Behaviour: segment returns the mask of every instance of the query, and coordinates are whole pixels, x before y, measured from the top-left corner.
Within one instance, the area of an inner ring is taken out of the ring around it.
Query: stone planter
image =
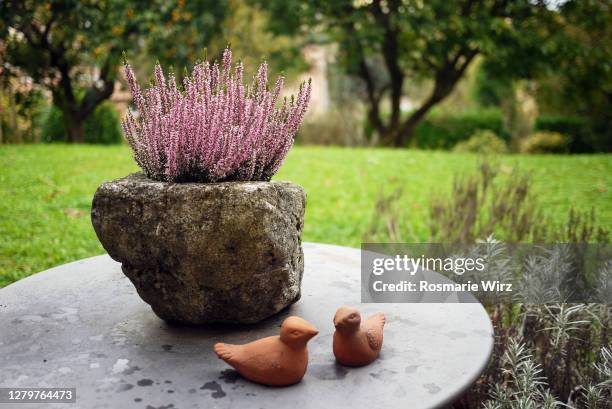
[[[103,183],[95,193],[92,206],[92,223],[99,239],[111,257],[122,264],[122,270],[135,286],[140,296],[160,318],[170,322],[189,324],[202,324],[218,322],[237,323],[256,323],[280,311],[300,298],[300,289],[304,266],[301,242],[306,196],[301,186],[285,182],[233,182],[213,184],[181,183],[175,184],[153,181],[140,172],[111,182]]]

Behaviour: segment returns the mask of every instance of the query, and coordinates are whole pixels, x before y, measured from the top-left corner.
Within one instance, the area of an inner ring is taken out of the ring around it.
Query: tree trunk
[[[413,139],[416,126],[422,121],[430,109],[445,99],[451,93],[469,65],[478,52],[475,50],[469,53],[459,67],[455,67],[453,62],[451,66],[447,66],[436,73],[434,88],[431,94],[427,99],[401,126],[395,134],[394,145],[398,147],[404,147]]]
[[[67,141],[70,143],[84,143],[85,139],[84,124],[84,118],[76,113],[72,110],[64,110],[63,113],[65,131],[67,132]]]
[[[461,51],[453,58],[447,60],[444,66],[440,67],[435,74],[435,80],[432,92],[425,102],[399,126],[397,125],[389,127],[389,133],[393,134],[392,142],[395,147],[404,147],[413,140],[416,127],[424,118],[431,108],[438,104],[451,94],[457,83],[461,79],[467,68],[478,53],[477,49]],[[399,103],[401,96],[401,88],[399,88],[399,94],[396,100],[392,100],[393,108],[397,107],[399,113]],[[400,87],[403,81],[399,81]],[[400,80],[404,79],[400,77]]]
[[[400,128],[395,131],[392,137],[392,144],[396,147],[405,147],[410,142],[411,142],[414,136],[414,132],[417,126],[424,118],[431,108],[441,101],[442,98],[438,98],[437,96],[431,96],[422,106],[410,115]]]
[[[421,107],[412,113],[401,126],[396,126],[393,128],[388,128],[388,131],[381,136],[381,141],[384,146],[392,146],[398,148],[404,148],[410,142],[411,142],[414,135],[414,131],[417,126],[423,119],[429,110],[441,100],[436,96],[431,96],[425,101]]]
[[[3,105],[3,101],[4,100],[0,99],[0,145],[3,144],[4,139],[3,132],[4,113],[6,112],[6,108]],[[4,88],[3,90],[2,89],[3,93],[5,92]]]
[[[17,111],[16,107],[15,94],[11,92],[9,95],[9,115],[10,127],[12,135],[12,143],[22,143],[22,136],[18,126],[17,117]]]

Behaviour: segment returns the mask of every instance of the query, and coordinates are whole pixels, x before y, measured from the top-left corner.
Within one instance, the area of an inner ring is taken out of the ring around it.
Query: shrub
[[[430,229],[432,239],[460,243],[472,242],[478,238],[487,237],[493,234],[509,242],[522,242],[539,235],[541,229],[539,223],[541,219],[539,210],[536,205],[535,198],[530,189],[532,182],[528,175],[514,168],[506,184],[495,183],[499,174],[499,168],[485,161],[480,165],[479,172],[471,175],[454,177],[451,197],[433,195],[430,200]]]
[[[566,222],[562,225],[555,224],[543,217],[545,213],[538,203],[536,195],[532,191],[533,182],[530,174],[514,168],[506,178],[499,180],[500,168],[485,161],[480,164],[478,172],[464,176],[456,176],[453,180],[451,196],[433,194],[430,200],[430,229],[432,241],[442,240],[446,242],[469,243],[477,239],[494,235],[506,242],[519,243],[523,242],[540,243],[552,242],[573,243],[587,243],[591,242],[608,243],[610,239],[610,230],[604,225],[598,223],[594,209],[585,212],[570,208]]]
[[[120,128],[120,116],[113,106],[109,103],[100,106],[95,110],[92,121],[85,123],[85,143],[111,144],[121,143],[122,139],[122,136]]]
[[[451,149],[459,142],[467,140],[479,130],[490,130],[507,142],[511,139],[504,127],[502,113],[497,109],[481,109],[454,115],[442,114],[434,113],[426,118],[423,122],[416,127],[415,132],[415,142],[418,147],[426,149]]]
[[[586,118],[562,116],[543,115],[536,119],[535,129],[538,131],[544,131],[557,132],[570,137],[569,150],[572,153],[583,153],[606,152],[612,151],[612,130],[609,124],[598,124]]]
[[[501,154],[509,152],[506,142],[495,134],[495,133],[489,130],[479,130],[467,140],[459,143],[452,149],[456,152],[470,152],[484,154]]]
[[[453,178],[450,196],[434,192],[429,200],[430,242],[461,243],[471,243],[478,239],[492,235],[506,242],[513,243],[546,243],[550,242],[573,243],[610,243],[611,231],[605,224],[598,222],[594,208],[584,212],[570,207],[567,219],[563,224],[553,223],[545,217],[545,212],[537,202],[537,196],[532,190],[533,181],[529,173],[513,168],[508,175],[500,176],[503,168],[485,160],[478,167],[478,172],[462,175],[458,175]],[[409,228],[402,223],[403,210],[406,206],[400,188],[389,194],[380,194],[377,199],[370,226],[363,239],[364,242],[408,242],[416,240]]]
[[[232,71],[232,55],[230,49],[225,49],[221,66],[216,62],[211,64],[207,61],[197,64],[191,74],[184,78],[182,90],[177,87],[174,75],[170,75],[167,81],[159,64],[155,68],[155,83],[146,92],[142,93],[129,64],[125,63],[126,75],[139,115],[136,120],[129,111],[123,123],[124,133],[134,152],[135,160],[147,175],[155,180],[181,182],[216,182],[238,180],[269,180],[275,174],[293,143],[294,137],[307,109],[311,91],[310,83],[301,85],[297,98],[285,99],[278,109],[276,104],[283,86],[283,78],[279,77],[271,92],[267,87],[267,65],[264,61],[260,66],[251,86],[243,86],[243,66],[239,62]]]
[[[521,153],[567,153],[569,150],[569,138],[557,132],[542,132],[536,132],[530,135],[521,141],[519,149]]]
[[[93,114],[88,117],[85,121],[84,127],[85,131],[85,142],[95,144],[113,144],[120,143],[122,139],[119,115],[110,103],[104,103],[97,107]],[[53,105],[48,111],[45,117],[42,132],[42,142],[67,142],[67,133],[65,129],[63,115],[60,109]]]
[[[63,116],[61,110],[54,105],[50,107],[45,115],[45,117],[43,125],[41,138],[43,142],[66,142],[66,133],[63,120]]]
[[[30,90],[24,91],[14,88],[10,81],[5,85],[0,85],[0,143],[35,143],[40,141],[40,130],[47,104],[47,100],[41,90],[37,88]]]
[[[414,136],[415,146],[425,149],[450,149],[460,142],[468,139],[479,130],[489,130],[493,132],[506,142],[510,142],[510,133],[504,124],[503,113],[497,108],[488,108],[486,109],[473,110],[458,114],[439,113],[435,111],[428,115],[425,120],[416,127]],[[542,115],[536,119],[534,127],[535,131],[550,131],[560,133],[569,137],[568,153],[579,153],[612,152],[612,126],[608,123],[595,123],[586,118],[561,116]],[[366,119],[365,134],[369,136],[375,131]]]

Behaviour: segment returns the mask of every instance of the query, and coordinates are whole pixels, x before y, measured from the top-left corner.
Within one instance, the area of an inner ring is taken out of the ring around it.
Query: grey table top
[[[120,265],[105,255],[77,261],[36,274],[0,290],[0,387],[76,387],[77,403],[47,405],[54,408],[243,408],[295,408],[435,408],[450,402],[475,381],[487,363],[493,344],[493,329],[484,308],[479,304],[360,304],[360,250],[343,247],[305,243],[305,269],[302,300],[275,317],[253,326],[180,327],[170,326],[157,318],[120,271]],[[289,315],[299,315],[313,323],[321,332],[309,343],[310,363],[303,381],[292,387],[274,388],[253,384],[241,378],[211,352],[214,342],[245,343],[260,337],[277,334],[282,320]],[[388,315],[383,349],[379,360],[367,367],[347,368],[336,364],[331,350],[332,318],[336,308],[343,304],[356,305],[365,314],[382,310]],[[17,409],[40,408],[42,404],[13,404]],[[9,408],[11,404],[0,404],[0,408]]]

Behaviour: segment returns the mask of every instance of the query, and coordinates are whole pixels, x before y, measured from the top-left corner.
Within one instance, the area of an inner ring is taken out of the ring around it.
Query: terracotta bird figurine
[[[352,366],[361,366],[369,364],[378,358],[382,347],[383,339],[383,329],[385,322],[385,317],[383,313],[378,313],[371,316],[362,322],[359,310],[346,306],[338,308],[334,318],[334,323],[336,330],[333,337],[333,351],[337,361],[343,365]]]
[[[280,336],[272,336],[260,339],[244,345],[237,345],[218,343],[214,345],[214,352],[228,364],[236,369],[238,373],[247,379],[257,383],[273,386],[284,386],[298,383],[304,376],[307,368],[308,358],[307,342],[318,333],[317,329],[304,319],[294,316],[290,316],[284,320],[281,326]]]

